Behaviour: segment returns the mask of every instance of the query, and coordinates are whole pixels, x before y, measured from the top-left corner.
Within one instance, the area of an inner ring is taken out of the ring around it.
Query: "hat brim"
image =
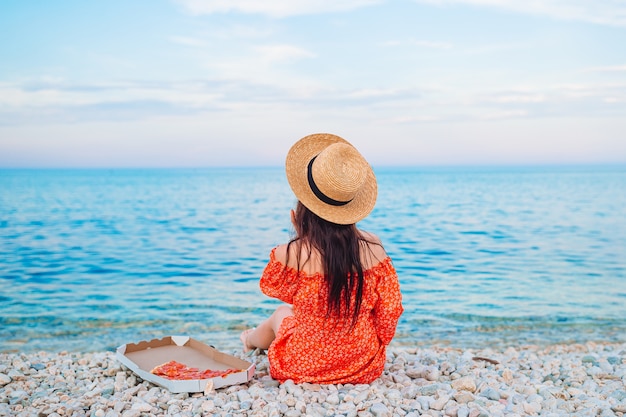
[[[351,201],[345,205],[339,206],[330,205],[320,200],[312,191],[309,184],[307,175],[309,162],[327,147],[336,143],[344,143],[352,146],[347,140],[335,135],[322,133],[309,135],[301,139],[292,146],[287,155],[286,162],[286,175],[291,188],[295,195],[302,204],[318,216],[330,222],[340,224],[354,224],[366,217],[374,208],[377,196],[377,184],[375,175],[369,163],[365,182]]]

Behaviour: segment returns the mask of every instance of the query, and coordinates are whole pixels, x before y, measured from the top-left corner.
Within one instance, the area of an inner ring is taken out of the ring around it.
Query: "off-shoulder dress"
[[[389,256],[364,271],[364,287],[359,315],[355,325],[351,327],[351,320],[327,316],[328,294],[322,273],[308,274],[286,266],[275,258],[276,247],[270,252],[270,260],[261,277],[260,286],[263,293],[292,305],[294,315],[284,319],[274,340],[268,350],[271,377],[282,382],[289,379],[297,383],[305,382],[327,384],[350,383],[370,383],[382,374],[386,358],[386,347],[393,338],[399,318],[403,311],[400,288],[397,274]]]

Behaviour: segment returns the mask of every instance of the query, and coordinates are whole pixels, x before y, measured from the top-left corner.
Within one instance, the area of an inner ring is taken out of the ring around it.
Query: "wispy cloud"
[[[494,91],[487,94],[480,94],[469,98],[471,107],[482,109],[479,118],[483,120],[495,120],[511,118],[534,118],[557,117],[584,118],[596,116],[609,116],[626,110],[626,84],[569,84],[511,90]]]
[[[538,103],[542,103],[547,101],[547,97],[543,94],[538,92],[504,92],[492,96],[487,100],[494,103],[507,104],[519,104]]]
[[[317,55],[307,50],[296,46],[285,44],[281,44],[279,45],[265,45],[256,47],[256,50],[259,54],[262,61],[269,62],[289,61],[290,60],[305,58],[313,58]]]
[[[224,40],[237,39],[249,39],[256,40],[270,36],[275,32],[271,26],[257,26],[249,24],[234,24],[223,27],[211,28],[208,32],[209,35],[218,39]]]
[[[172,36],[168,39],[174,43],[188,46],[197,47],[203,47],[207,45],[206,41],[202,39],[186,36]]]
[[[132,82],[79,84],[63,81],[34,80],[18,84],[4,83],[0,84],[0,124],[9,125],[27,122],[42,123],[70,123],[91,120],[135,120],[162,114],[173,114],[194,113],[200,111],[227,109],[227,104],[220,99],[229,86],[225,82],[218,93],[210,83],[204,82],[164,83],[142,82]],[[17,119],[12,115],[21,115]]]
[[[430,123],[442,121],[440,117],[432,116],[396,116],[398,117],[393,117],[382,121],[383,123],[396,124],[402,125],[405,124],[411,124]]]
[[[509,43],[501,43],[479,44],[469,46],[463,49],[463,53],[470,55],[487,55],[513,51],[519,51],[530,50],[536,47],[530,42],[511,42]]]
[[[499,8],[521,13],[548,16],[556,19],[585,21],[598,24],[617,26],[626,26],[626,2],[618,0],[601,1],[595,0],[538,0],[534,1],[524,0],[413,0],[417,2],[437,5],[458,4],[467,4],[477,6]]]
[[[386,47],[409,46],[414,46],[427,48],[440,49],[449,49],[453,47],[452,43],[439,41],[423,40],[409,39],[407,40],[394,40],[382,42],[379,45]]]
[[[576,20],[605,25],[620,26],[626,26],[626,3],[620,0],[598,1],[594,0],[438,0],[412,0],[419,3],[439,5],[466,4],[481,7],[488,7],[508,10],[520,13],[545,16],[563,20]],[[266,1],[248,0],[175,0],[191,13],[196,15],[235,12],[254,14],[260,14],[280,18],[292,16],[334,12],[343,12],[386,2],[390,0],[302,0],[298,1],[288,0],[270,0]]]
[[[332,12],[343,12],[383,2],[379,0],[267,0],[263,1],[255,0],[176,0],[181,4],[190,12],[197,15],[206,14],[236,12],[266,15],[279,18],[291,16]]]
[[[217,79],[228,80],[247,85],[264,85],[273,86],[279,89],[307,86],[316,86],[322,82],[293,70],[300,60],[310,60],[316,58],[316,53],[305,48],[286,43],[267,44],[247,45],[234,53],[226,53],[218,59],[213,58],[205,60],[205,66]]]
[[[584,69],[583,72],[626,72],[626,65],[614,65],[616,66],[611,66],[593,67]]]
[[[492,121],[527,117],[530,113],[526,110],[520,110],[502,110],[490,112],[481,113],[478,117],[479,119],[484,120]]]
[[[452,44],[447,42],[439,42],[423,40],[414,40],[409,43],[412,45],[423,47],[441,49],[448,49],[452,48]]]
[[[615,115],[626,111],[626,83],[570,84],[501,89],[478,93],[449,88],[429,89],[416,87],[394,88],[344,88],[310,83],[305,89],[301,83],[273,83],[245,78],[220,78],[179,82],[133,80],[111,83],[78,83],[48,78],[17,83],[0,83],[0,125],[29,124],[74,123],[95,120],[139,120],[166,115],[172,116],[219,112],[250,112],[259,105],[272,105],[297,108],[304,112],[339,112],[347,108],[359,112],[359,116],[386,123],[401,124],[482,120],[486,121],[509,119],[559,117],[582,118],[601,115]],[[297,49],[266,49],[268,60],[280,60],[309,55]]]

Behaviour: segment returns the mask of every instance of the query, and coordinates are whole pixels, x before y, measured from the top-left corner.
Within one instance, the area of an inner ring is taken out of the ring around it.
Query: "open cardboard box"
[[[208,384],[212,383],[214,389],[236,384],[246,383],[253,377],[255,370],[254,364],[224,353],[220,352],[214,348],[187,336],[169,336],[164,338],[125,344],[117,348],[116,356],[118,360],[143,379],[166,388],[174,393],[189,392],[204,392]],[[220,377],[198,380],[171,380],[155,375],[150,372],[153,368],[171,360],[202,370],[225,370],[231,368],[242,370],[239,372]]]

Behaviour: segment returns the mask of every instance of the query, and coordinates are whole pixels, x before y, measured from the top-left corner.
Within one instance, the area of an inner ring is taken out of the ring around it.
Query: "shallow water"
[[[154,170],[0,170],[0,351],[91,350],[111,349],[126,342],[172,334],[188,334],[224,349],[237,348],[239,330],[257,323],[278,305],[260,293],[257,282],[272,247],[290,238],[289,211],[295,202],[280,168]],[[360,226],[379,235],[399,272],[405,309],[394,344],[482,346],[486,345],[626,340],[626,167],[572,167],[566,168],[448,169],[376,169],[380,193],[375,211]]]

